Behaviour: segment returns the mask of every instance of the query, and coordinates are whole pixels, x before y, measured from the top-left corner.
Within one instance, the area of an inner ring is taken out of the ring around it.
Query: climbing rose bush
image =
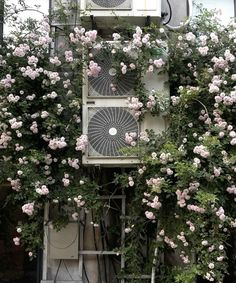
[[[211,282],[223,282],[227,269],[233,262],[229,247],[236,228],[235,185],[236,168],[235,147],[236,143],[235,114],[236,91],[235,86],[236,75],[235,56],[236,27],[234,23],[226,27],[221,26],[213,14],[205,12],[180,32],[169,32],[169,44],[163,38],[165,34],[163,29],[152,28],[144,30],[139,27],[134,27],[131,39],[119,32],[112,34],[110,38],[119,41],[114,44],[108,44],[98,38],[97,31],[88,31],[78,26],[66,36],[67,42],[60,45],[60,50],[54,53],[50,48],[54,40],[50,34],[47,19],[40,24],[30,21],[19,28],[23,33],[14,34],[4,41],[0,53],[0,118],[1,180],[9,182],[12,188],[12,201],[21,206],[23,212],[27,217],[26,223],[19,223],[17,230],[18,236],[13,239],[15,244],[24,246],[30,257],[35,256],[37,248],[42,244],[43,209],[45,204],[70,208],[62,212],[56,225],[61,226],[70,216],[76,221],[79,217],[79,209],[99,208],[99,185],[89,179],[89,171],[81,165],[81,153],[85,151],[89,141],[87,136],[82,134],[81,127],[82,92],[83,76],[98,77],[102,69],[96,61],[96,53],[102,50],[112,58],[117,78],[134,73],[134,92],[127,100],[127,106],[133,113],[137,119],[147,112],[154,114],[169,113],[169,126],[166,132],[158,136],[151,131],[144,133],[126,133],[125,139],[135,152],[139,152],[141,162],[137,168],[116,175],[114,182],[127,188],[127,195],[126,246],[123,252],[126,258],[126,273],[138,275],[143,274],[143,269],[150,273],[150,267],[144,265],[169,249],[181,263],[172,268],[159,266],[162,282],[191,282],[197,275]],[[164,70],[169,72],[171,104],[163,93],[147,92],[142,81],[144,75],[157,73]],[[144,257],[139,247],[146,245],[143,235],[149,234],[153,244]],[[116,81],[110,85],[112,92],[117,93]],[[167,61],[167,45],[169,52]]]
[[[88,137],[82,133],[81,124],[83,78],[86,72],[88,77],[97,77],[102,69],[95,60],[98,52],[106,52],[115,63],[114,68],[118,77],[134,72],[134,77],[138,81],[142,74],[148,72],[159,71],[165,63],[166,43],[156,39],[156,35],[143,32],[140,27],[133,28],[133,36],[131,41],[119,34],[119,41],[114,44],[108,44],[99,38],[96,30],[87,31],[81,27],[76,27],[65,34],[65,42],[61,42],[59,50],[53,50],[52,45],[59,39],[50,32],[50,27],[46,18],[40,23],[29,19],[25,24],[20,22],[15,32],[13,31],[8,38],[5,38],[0,51],[0,122],[1,178],[3,182],[8,181],[13,191],[11,195],[12,201],[21,206],[23,212],[28,218],[26,223],[19,223],[17,230],[20,237],[15,243],[23,245],[31,256],[35,256],[37,248],[42,244],[42,233],[38,233],[43,224],[43,211],[45,203],[62,209],[61,218],[52,224],[58,229],[66,223],[71,215],[73,219],[78,219],[79,209],[99,208],[99,186],[96,182],[89,180],[89,175],[86,169],[81,165],[81,156],[88,144]],[[116,81],[111,87],[112,91],[116,92]],[[144,104],[146,98],[143,94],[144,89],[142,86],[142,98]],[[117,39],[118,35],[114,34],[110,36]],[[137,96],[142,84],[137,89]]]
[[[88,139],[81,134],[81,94],[79,89],[82,84],[82,68],[83,64],[82,53],[74,51],[75,47],[57,54],[49,49],[54,39],[49,35],[50,29],[47,19],[38,23],[31,20],[27,23],[22,23],[20,27],[21,33],[13,33],[4,40],[0,53],[0,119],[1,181],[8,181],[13,191],[11,197],[17,204],[22,206],[22,212],[29,217],[27,223],[19,225],[17,231],[20,231],[20,240],[13,239],[17,245],[22,244],[32,257],[37,254],[35,252],[42,242],[42,236],[39,232],[43,223],[43,211],[45,203],[64,204],[71,206],[70,214],[75,213],[81,206],[75,198],[83,194],[83,207],[90,207],[96,198],[97,186],[92,181],[88,182],[86,177],[82,173],[80,158]],[[91,32],[91,40],[95,40],[97,32]],[[85,44],[89,44],[89,36]]]
[[[160,254],[169,249],[179,263],[172,268],[167,279],[163,274],[163,282],[192,282],[197,275],[211,282],[223,282],[228,270],[232,272],[235,261],[230,246],[235,238],[236,218],[235,190],[236,174],[236,123],[236,88],[235,83],[236,57],[236,25],[233,23],[225,27],[218,22],[214,14],[205,11],[188,26],[181,31],[170,33],[169,50],[169,75],[171,90],[171,99],[169,125],[167,132],[161,136],[154,136],[150,132],[149,141],[143,143],[143,161],[136,170],[131,171],[126,177],[118,175],[117,179],[130,190],[131,185],[129,180],[132,180],[133,193],[135,202],[130,203],[131,219],[127,224],[128,228],[133,227],[129,237],[131,246],[140,228],[137,221],[137,215],[142,216],[145,224],[142,229],[147,233],[152,231],[153,239],[156,234],[156,245]],[[134,207],[139,198],[139,205],[135,211]],[[130,258],[135,257],[135,253],[130,253]],[[140,214],[140,204],[144,208]],[[167,270],[167,265],[162,268]]]

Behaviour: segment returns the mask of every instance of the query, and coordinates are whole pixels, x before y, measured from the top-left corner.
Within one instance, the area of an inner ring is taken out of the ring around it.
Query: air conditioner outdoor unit
[[[115,24],[116,17],[127,18],[128,22],[139,25],[143,25],[145,22],[145,18],[149,17],[152,22],[158,23],[161,17],[161,0],[81,0],[80,5],[81,17],[85,20],[89,17],[93,16],[98,24],[98,26],[102,28],[106,26],[110,28],[112,24]]]
[[[130,156],[124,153],[124,148],[130,147],[125,140],[125,133],[138,133],[143,132],[147,129],[153,129],[156,133],[160,133],[168,127],[165,116],[153,116],[150,114],[146,114],[142,122],[138,122],[133,113],[128,107],[127,101],[128,97],[133,96],[134,92],[135,73],[130,72],[120,76],[117,81],[116,75],[116,71],[112,66],[111,58],[105,53],[101,52],[95,56],[94,60],[102,68],[97,77],[88,77],[85,71],[84,75],[83,96],[83,134],[87,134],[89,142],[85,153],[83,156],[83,164],[91,164],[107,166],[115,166],[135,164],[140,162],[138,155]],[[167,74],[155,74],[148,74],[142,79],[148,94],[152,90],[165,90],[167,96],[170,94],[164,85],[168,78]],[[116,83],[116,92],[112,91],[111,84]]]

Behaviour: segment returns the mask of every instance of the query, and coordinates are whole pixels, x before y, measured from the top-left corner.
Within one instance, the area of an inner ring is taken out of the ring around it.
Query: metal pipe
[[[151,283],[155,283],[156,271],[157,258],[158,254],[158,248],[156,247],[155,246],[153,261],[151,276]],[[156,245],[158,241],[158,239],[159,233],[158,235],[159,229],[159,223],[157,220],[157,226],[156,230],[157,228],[156,241]]]
[[[0,0],[0,43],[4,42],[3,41],[3,36],[4,20],[4,0]]]
[[[234,17],[236,17],[236,0],[234,0]],[[236,21],[235,18],[234,21]]]

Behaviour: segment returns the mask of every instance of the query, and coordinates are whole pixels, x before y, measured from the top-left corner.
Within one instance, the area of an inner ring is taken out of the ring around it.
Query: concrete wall
[[[177,26],[181,23],[180,22],[186,21],[185,20],[187,16],[187,0],[169,0],[170,5],[172,10],[172,15],[171,19],[169,23],[172,26]],[[165,20],[164,22],[166,22],[169,18],[170,13],[170,9],[166,0],[162,0],[162,11],[168,13],[168,15]]]

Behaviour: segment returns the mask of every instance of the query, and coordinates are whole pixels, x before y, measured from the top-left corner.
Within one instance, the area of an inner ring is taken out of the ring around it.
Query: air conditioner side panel
[[[169,90],[169,78],[167,73],[161,73],[156,72],[152,73],[147,73],[143,78],[143,82],[145,86],[145,87],[149,92],[153,90],[160,92],[161,92],[168,100],[170,95]],[[158,116],[154,116],[149,113],[146,113],[144,118],[141,124],[141,132],[145,132],[146,129],[151,130],[153,130],[156,134],[160,134],[168,128],[168,117],[167,117],[163,115]]]
[[[154,134],[160,134],[166,130],[168,126],[167,118],[164,116],[153,116],[149,113],[147,113],[144,118],[141,124],[141,131],[144,132],[146,131],[144,130],[152,130],[156,133]]]
[[[151,73],[147,73],[142,79],[143,84],[144,82],[145,88],[149,91],[155,90],[158,91],[164,91],[168,97],[169,95],[169,86],[168,84],[169,78],[167,73],[159,73],[155,71],[156,72]]]

